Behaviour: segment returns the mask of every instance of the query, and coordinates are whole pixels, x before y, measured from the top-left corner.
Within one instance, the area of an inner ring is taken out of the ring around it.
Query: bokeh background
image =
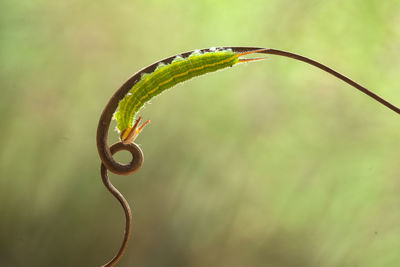
[[[340,81],[306,64],[270,55],[267,60],[230,69],[192,80],[157,97],[140,113],[152,122],[137,140],[145,154],[145,166],[137,173],[129,177],[110,176],[113,182],[127,198],[134,210],[134,231],[126,253],[118,266],[278,266],[364,266],[400,266],[400,137],[399,116]],[[148,0],[144,1],[60,1],[40,0],[24,1],[2,0],[0,4],[0,83],[1,87],[0,106],[0,266],[98,266],[109,260],[120,246],[124,225],[123,213],[118,203],[104,188],[99,175],[100,162],[95,144],[95,133],[101,111],[112,94],[131,74],[157,60],[189,50],[214,46],[261,46],[293,51],[320,61],[351,77],[396,104],[400,105],[399,77],[400,63],[400,1],[337,0],[331,1],[248,0],[244,2],[227,0],[183,1]],[[110,142],[117,141],[118,135],[111,130]],[[122,153],[116,156],[126,162],[130,155]]]

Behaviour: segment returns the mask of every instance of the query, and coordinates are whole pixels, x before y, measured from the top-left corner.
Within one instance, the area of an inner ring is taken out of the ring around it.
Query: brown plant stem
[[[123,241],[119,250],[112,260],[103,266],[114,266],[119,260],[125,252],[131,231],[132,217],[132,213],[128,203],[123,196],[110,182],[107,172],[108,170],[119,175],[127,175],[136,172],[143,165],[143,154],[140,148],[135,144],[123,144],[121,141],[109,147],[108,142],[108,132],[113,115],[117,108],[119,103],[136,83],[140,80],[143,73],[152,73],[160,63],[167,64],[171,63],[176,56],[172,56],[154,63],[149,66],[142,69],[129,78],[113,95],[102,112],[97,129],[97,146],[101,162],[101,176],[105,186],[120,203],[124,211],[126,219],[125,232]],[[398,114],[400,114],[400,109],[371,91],[345,76],[334,70],[316,61],[300,55],[280,50],[256,47],[223,47],[220,49],[230,49],[234,52],[239,53],[250,52],[275,55],[286,57],[307,63],[316,67],[326,72],[347,83]],[[121,150],[126,150],[130,152],[132,156],[132,160],[127,164],[122,164],[114,160],[113,154]],[[184,58],[188,57],[193,51],[189,51],[178,55]],[[202,49],[201,52],[210,52],[215,51],[210,49]]]

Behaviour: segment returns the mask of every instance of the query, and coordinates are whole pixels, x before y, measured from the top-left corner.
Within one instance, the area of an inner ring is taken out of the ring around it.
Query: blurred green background
[[[145,153],[145,164],[139,172],[129,177],[111,176],[112,181],[128,199],[134,211],[134,230],[127,251],[118,266],[301,266],[400,266],[400,211],[399,116],[340,81],[306,64],[270,55],[267,60],[204,76],[178,86],[156,98],[140,113],[152,122],[137,140]],[[0,4],[0,37],[1,128],[0,135],[0,266],[98,266],[109,260],[120,246],[124,225],[123,213],[118,203],[104,188],[99,175],[100,162],[95,144],[96,128],[101,111],[112,94],[131,74],[157,60],[189,50],[214,46],[263,46],[291,51],[319,60],[361,83],[396,104],[400,105],[399,77],[400,59],[400,1],[327,1],[249,0],[244,2],[223,0],[189,1],[150,0],[146,1],[56,1],[44,0],[22,1],[2,0]],[[117,141],[117,133],[111,132],[110,142]],[[117,158],[126,161],[129,155],[122,153]]]

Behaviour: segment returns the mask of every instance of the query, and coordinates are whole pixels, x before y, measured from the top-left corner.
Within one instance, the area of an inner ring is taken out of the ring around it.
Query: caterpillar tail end
[[[239,59],[238,62],[241,63],[256,61],[262,60],[266,58],[240,58],[242,56],[250,54],[262,52],[268,49],[260,49],[258,50],[251,51],[240,53],[238,53],[237,56]]]
[[[127,128],[121,132],[120,139],[122,143],[127,144],[133,143],[134,141],[143,129],[149,122],[150,124],[150,120],[145,121],[140,127],[139,124],[141,122],[142,118],[140,115],[133,126]]]
[[[249,59],[239,59],[239,61],[237,62],[242,63],[256,61],[263,60],[266,58],[251,58]]]

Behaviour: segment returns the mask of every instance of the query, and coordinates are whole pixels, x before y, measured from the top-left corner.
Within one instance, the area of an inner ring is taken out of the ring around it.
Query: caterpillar
[[[162,92],[178,84],[197,76],[227,68],[239,63],[260,60],[264,58],[255,58],[245,59],[240,57],[244,55],[257,52],[257,51],[238,53],[233,52],[232,49],[223,49],[211,48],[204,51],[196,50],[191,53],[186,58],[179,55],[174,58],[170,64],[159,63],[154,71],[150,73],[143,73],[140,80],[133,86],[125,97],[119,102],[118,109],[114,116],[117,122],[117,130],[121,132],[121,141],[125,143],[132,143],[149,120],[139,127],[138,125],[141,119],[141,116],[133,126],[133,122],[136,114],[145,103]]]

